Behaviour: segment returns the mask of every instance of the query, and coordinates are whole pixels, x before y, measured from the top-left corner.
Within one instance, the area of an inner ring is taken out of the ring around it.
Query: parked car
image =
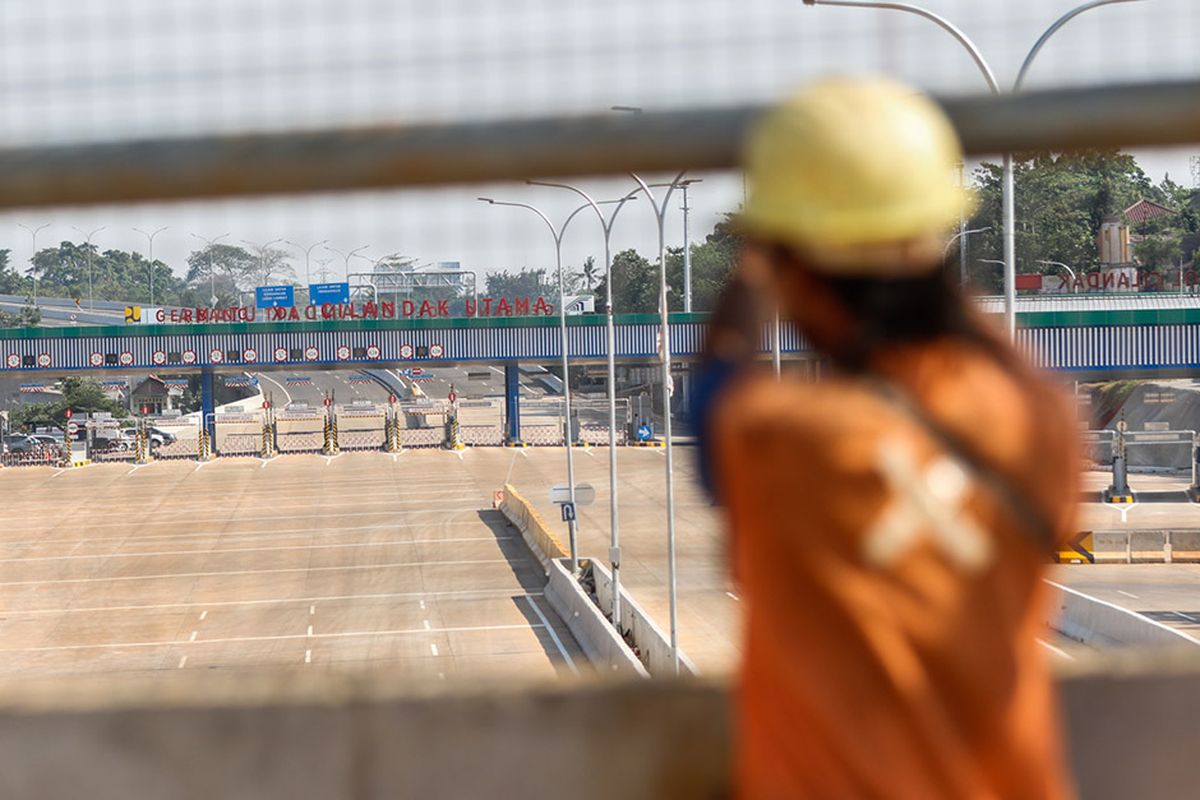
[[[149,427],[147,430],[148,437],[152,448],[160,446],[172,444],[177,441],[177,436],[174,434],[156,427]]]
[[[56,437],[50,434],[42,433],[30,434],[42,447],[52,448],[61,446],[63,442],[61,437]]]
[[[4,437],[3,442],[5,451],[12,453],[32,453],[39,447],[39,443],[37,439],[31,436],[23,434],[11,434]]]

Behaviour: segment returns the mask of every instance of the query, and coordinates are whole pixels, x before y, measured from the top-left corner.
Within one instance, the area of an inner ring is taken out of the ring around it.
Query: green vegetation
[[[118,418],[127,416],[127,411],[121,403],[108,397],[94,379],[70,377],[62,380],[62,396],[54,401],[20,406],[10,411],[10,424],[13,429],[32,428],[39,426],[63,427],[66,422],[65,410],[71,409],[75,416],[81,419],[89,412],[108,412]]]

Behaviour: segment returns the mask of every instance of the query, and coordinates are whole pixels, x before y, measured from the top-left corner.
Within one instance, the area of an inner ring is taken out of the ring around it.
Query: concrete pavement
[[[273,666],[309,669],[386,665],[435,679],[502,674],[570,674],[587,669],[581,650],[541,596],[545,578],[535,559],[491,507],[492,480],[477,482],[452,453],[410,451],[394,458],[379,452],[348,457],[288,456],[267,462],[242,458],[209,463],[161,462],[140,468],[111,464],[64,471],[39,468],[0,471],[6,518],[0,534],[0,676]]]

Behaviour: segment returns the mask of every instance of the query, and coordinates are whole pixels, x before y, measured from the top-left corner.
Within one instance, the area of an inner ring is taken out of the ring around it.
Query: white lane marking
[[[188,655],[183,655],[178,664],[178,669],[184,668],[188,659]]]
[[[1200,640],[1176,628],[1110,602],[1054,581],[1046,580],[1048,584],[1055,587],[1061,591],[1079,596],[1114,610],[1137,618],[1141,621],[1169,632],[1195,645],[1200,645]]]
[[[64,472],[68,470],[64,467],[63,469],[59,469],[53,473],[50,477],[52,478],[55,477]]]
[[[1066,660],[1075,660],[1074,656],[1042,639],[1036,639],[1040,645]]]
[[[191,555],[206,555],[233,553],[264,552],[273,552],[293,550],[316,550],[403,546],[407,545],[476,542],[507,541],[519,538],[515,536],[486,536],[423,540],[392,540],[377,542],[340,543],[266,546],[267,547],[221,548],[127,553],[74,554],[55,556],[37,556],[0,559],[0,563],[21,562],[44,562],[48,561],[161,557],[165,556],[176,557]]]
[[[416,567],[473,565],[503,563],[509,563],[507,559],[485,559],[441,561],[395,562],[380,564],[319,567],[280,568],[261,570],[244,570],[180,573],[170,573],[147,575],[96,577],[90,578],[51,579],[0,582],[0,586],[47,585],[99,583],[188,578],[217,577],[239,575],[257,575],[316,572],[369,570]]]
[[[1200,620],[1196,617],[1182,612],[1176,611],[1169,612],[1194,624],[1200,624]]]
[[[420,600],[419,605],[422,610],[426,609],[426,605],[425,600]]]
[[[431,643],[430,646],[431,654],[434,656],[438,656],[439,652],[436,644]]]
[[[198,634],[198,630],[193,630],[190,636],[189,641],[190,642],[195,642],[197,638]]]
[[[120,542],[125,543],[132,541],[143,542],[163,540],[175,541],[186,540],[205,540],[219,537],[226,539],[251,538],[255,539],[276,538],[294,538],[298,536],[310,536],[317,532],[310,528],[272,529],[268,527],[264,530],[226,531],[218,533],[197,532],[173,534],[150,534],[132,539],[128,536],[108,537],[91,537],[80,539],[46,539],[3,542],[6,547],[37,546],[51,544],[72,544],[77,546],[84,543]],[[324,538],[361,531],[388,529],[425,528],[428,523],[412,523],[387,522],[361,526],[342,527],[320,532]],[[444,512],[445,519],[470,513],[472,517],[460,522],[461,527],[478,530],[478,519],[474,517],[478,510],[474,509],[460,512]],[[423,512],[404,512],[408,515]],[[451,527],[443,523],[442,527]]]
[[[201,644],[229,644],[274,641],[293,641],[311,638],[320,639],[334,639],[409,635],[413,634],[490,632],[506,630],[523,631],[542,629],[544,625],[524,623],[518,624],[437,628],[430,632],[423,629],[395,629],[315,634],[311,637],[299,634],[214,638],[204,640]],[[177,640],[42,646],[27,648],[0,649],[0,654],[61,651],[74,651],[98,649],[145,648],[182,645],[188,643]]]
[[[725,594],[730,598],[735,601],[740,601],[740,598],[735,594],[729,591],[726,591]]]
[[[1127,523],[1128,513],[1140,505],[1136,502],[1129,504],[1122,504],[1106,503],[1107,506],[1120,513],[1122,525]]]
[[[565,648],[562,642],[536,602],[533,598],[527,596],[526,600],[539,619],[543,628],[548,632],[560,654],[568,665],[572,673],[578,677],[579,671],[573,660]]]
[[[313,634],[313,627],[310,623],[307,628],[307,636],[312,638]]]
[[[265,373],[253,373],[260,378],[268,381],[280,389],[285,398],[285,403],[289,406],[292,402],[292,397],[285,387]]]
[[[315,608],[316,608],[315,604],[311,604],[309,608],[309,612],[310,616],[315,615]]]
[[[431,622],[427,619],[423,620],[423,624],[426,630],[432,630]]]
[[[484,599],[507,598],[517,599],[526,596],[542,597],[544,592],[519,593],[491,590],[460,590],[456,591],[382,593],[289,598],[271,598],[252,600],[206,601],[155,604],[35,609],[6,609],[4,613],[6,617],[45,615],[63,615],[77,613],[102,613],[126,611],[146,611],[193,608],[198,605],[226,607],[266,605],[284,605],[314,601],[321,602],[358,601],[380,599],[409,599],[417,597],[453,597],[461,599]]]
[[[438,672],[438,676],[440,680],[445,680],[445,674],[442,672]]]
[[[208,610],[204,610],[201,614],[199,618],[201,622],[202,621],[205,620],[208,614]]]
[[[1138,596],[1123,590],[1118,589],[1117,592],[1127,597],[1134,599],[1139,599]]]
[[[311,649],[306,649],[305,654],[305,663],[310,665],[311,661],[312,653]]]

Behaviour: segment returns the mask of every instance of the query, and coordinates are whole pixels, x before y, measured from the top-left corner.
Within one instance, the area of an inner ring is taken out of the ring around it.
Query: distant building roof
[[[1123,214],[1130,223],[1139,224],[1163,216],[1173,216],[1177,214],[1175,210],[1143,198],[1124,210]]]

